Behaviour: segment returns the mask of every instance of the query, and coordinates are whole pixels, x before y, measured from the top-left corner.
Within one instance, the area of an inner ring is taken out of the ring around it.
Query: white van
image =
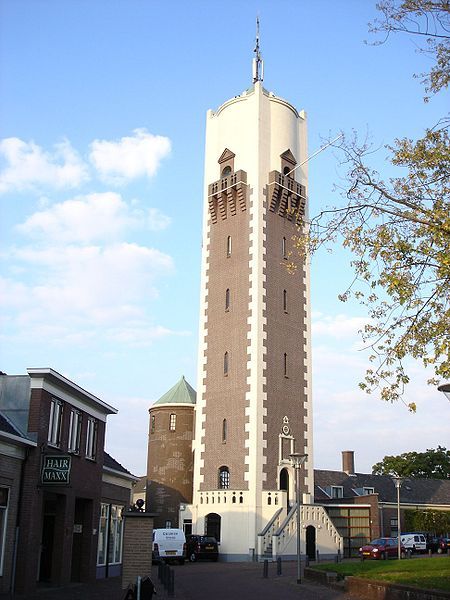
[[[410,551],[413,553],[426,552],[427,546],[426,537],[421,533],[414,533],[401,533],[401,542],[405,549]]]
[[[153,532],[153,540],[152,557],[153,561],[158,562],[162,561],[169,562],[179,562],[179,564],[184,564],[186,553],[186,538],[182,529],[168,528],[166,529],[155,529]]]

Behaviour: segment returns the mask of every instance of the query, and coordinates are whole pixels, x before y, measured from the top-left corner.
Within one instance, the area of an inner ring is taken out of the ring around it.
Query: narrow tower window
[[[229,311],[230,305],[230,289],[226,289],[225,302],[225,310],[228,311]]]
[[[230,166],[227,166],[223,169],[222,174],[222,178],[228,177],[231,174],[232,170]]]
[[[169,430],[171,431],[175,431],[176,429],[176,414],[172,413],[171,415],[170,413],[169,424]]]
[[[227,439],[227,419],[223,419],[222,428],[222,442],[225,443],[226,443]]]
[[[283,290],[283,308],[284,312],[287,312],[287,291],[285,290]]]
[[[232,240],[231,236],[228,236],[227,239],[227,243],[226,247],[227,257],[230,257],[232,252]]]
[[[284,376],[287,377],[288,377],[287,360],[287,355],[288,354],[284,353]]]
[[[282,255],[283,259],[287,259],[286,239],[286,238],[287,237],[283,237],[282,240]]]
[[[152,415],[151,418],[150,433],[154,433],[155,431],[155,415]]]
[[[229,365],[229,356],[228,352],[225,352],[224,357],[224,374],[225,376],[228,375]]]
[[[219,468],[219,489],[229,489],[230,485],[230,475],[228,467],[224,466],[223,466]]]

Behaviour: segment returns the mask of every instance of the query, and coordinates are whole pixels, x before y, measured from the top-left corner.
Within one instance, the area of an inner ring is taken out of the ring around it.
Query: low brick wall
[[[304,578],[333,588],[344,583],[345,591],[350,595],[362,600],[450,600],[450,592],[419,589],[414,587],[358,577],[350,576],[345,578],[345,581],[338,584],[338,574],[334,572],[329,572],[318,570],[311,568],[304,568]]]
[[[305,567],[304,572],[304,577],[309,580],[311,580],[321,584],[330,586],[338,581],[338,577],[337,573],[333,572],[329,572],[320,570],[316,570],[312,568]]]
[[[345,578],[345,589],[350,595],[361,599],[374,600],[439,600],[450,599],[450,593],[442,591],[426,590],[408,586],[351,576]]]

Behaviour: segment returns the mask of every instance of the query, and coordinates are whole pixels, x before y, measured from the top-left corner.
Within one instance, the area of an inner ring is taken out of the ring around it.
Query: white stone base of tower
[[[180,527],[186,522],[192,522],[192,532],[201,535],[211,535],[217,538],[220,543],[220,561],[253,561],[265,559],[274,560],[280,557],[284,560],[294,559],[297,555],[296,514],[296,505],[288,508],[286,492],[276,490],[263,492],[262,504],[255,513],[253,502],[250,506],[248,492],[237,490],[213,490],[199,493],[199,503],[185,506],[180,511]],[[310,504],[310,496],[305,494],[303,500],[306,504],[301,505],[301,554],[315,560],[318,551],[320,557],[330,559],[342,553],[342,539],[322,506]]]

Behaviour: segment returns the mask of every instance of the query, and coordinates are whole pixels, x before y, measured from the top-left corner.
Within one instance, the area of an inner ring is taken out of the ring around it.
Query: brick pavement
[[[296,583],[296,561],[283,563],[283,575],[277,576],[275,563],[269,563],[269,575],[267,579],[263,578],[263,563],[213,563],[209,562],[187,563],[183,566],[176,565],[173,567],[175,575],[175,600],[182,600],[294,600],[350,600],[345,592],[303,581],[300,585]],[[121,589],[121,578],[111,578],[106,580],[99,580],[91,584],[74,584],[61,588],[42,588],[32,595],[16,596],[14,600],[123,600],[126,592]],[[157,567],[153,566],[151,576],[157,588],[157,594],[153,600],[165,600],[168,596],[157,576]],[[0,600],[7,600],[9,596],[0,596]]]

